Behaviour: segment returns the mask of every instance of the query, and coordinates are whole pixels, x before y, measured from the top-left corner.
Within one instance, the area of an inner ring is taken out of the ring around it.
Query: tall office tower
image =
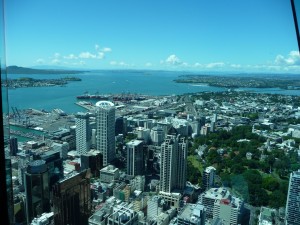
[[[180,190],[184,189],[186,181],[186,158],[187,144],[184,139],[185,138],[180,138],[173,135],[168,135],[165,140],[165,141],[161,146],[161,155],[160,178],[160,191],[169,193],[176,189],[180,189]]]
[[[124,122],[124,118],[122,117],[118,117],[117,119],[116,117],[115,126],[115,136],[117,136],[118,134],[122,134],[126,133],[124,132],[125,128],[124,130],[125,125]]]
[[[161,145],[163,143],[165,136],[164,129],[163,131],[162,127],[158,126],[157,127],[153,127],[150,133],[150,136],[152,141],[154,145]]]
[[[127,174],[132,176],[143,175],[145,167],[144,154],[143,141],[137,140],[132,140],[126,144],[127,148]]]
[[[184,189],[186,185],[187,173],[187,154],[188,148],[187,141],[184,139],[186,138],[180,138],[178,141],[178,150],[177,169],[177,175],[176,188],[182,190]]]
[[[26,204],[26,211],[27,225],[36,217],[44,212],[50,212],[50,201],[49,182],[49,178],[48,169],[45,160],[35,160],[30,162],[25,173],[25,182]]]
[[[60,155],[60,151],[50,150],[46,152],[43,152],[40,156],[39,154],[39,159],[44,160],[46,164],[48,169],[49,179],[49,188],[51,191],[52,185],[53,185],[60,179],[62,179],[64,174],[63,175],[64,170],[63,165],[63,160]]]
[[[100,173],[100,169],[104,168],[103,167],[102,165],[103,159],[102,153],[101,155],[100,152],[96,150],[92,150],[86,154],[82,154],[80,158],[81,162],[81,170],[84,170],[90,168],[91,172],[95,178],[96,176],[98,177]]]
[[[92,149],[96,149],[96,138],[97,132],[96,134],[96,129],[92,129],[91,132],[91,147]]]
[[[18,142],[16,137],[11,137],[9,140],[9,145],[10,153],[12,156],[16,156],[16,155],[18,151]]]
[[[52,190],[52,199],[54,216],[54,220],[55,224],[83,225],[87,225],[89,216],[91,211],[91,207],[90,180],[90,169],[83,171],[79,173],[74,173],[69,176],[63,180],[61,180],[55,184]]]
[[[214,185],[215,171],[216,169],[214,167],[210,166],[208,167],[207,167],[203,173],[202,182],[203,189],[207,190],[213,187]]]
[[[103,166],[107,166],[110,162],[114,160],[116,155],[115,150],[115,108],[113,103],[108,101],[100,101],[96,103],[96,118],[97,128],[96,126],[97,134],[97,140],[96,138],[97,150],[99,150],[103,155]]]
[[[217,114],[216,111],[213,115],[211,122],[212,122],[216,123],[217,121]]]
[[[68,156],[67,155],[70,148],[70,147],[69,143],[65,142],[61,143],[63,144],[59,143],[55,143],[54,141],[51,146],[54,151],[59,151],[60,153],[60,157],[63,159],[67,159]]]
[[[87,153],[90,149],[91,141],[91,134],[89,124],[89,115],[86,113],[78,113],[76,116],[75,120],[76,130],[76,149],[79,155]]]
[[[289,186],[287,199],[286,208],[286,219],[285,224],[292,225],[299,225],[300,223],[299,219],[300,217],[300,170],[293,172],[290,175]]]

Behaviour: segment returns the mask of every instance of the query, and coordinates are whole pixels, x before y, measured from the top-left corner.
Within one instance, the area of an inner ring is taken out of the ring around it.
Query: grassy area
[[[288,181],[289,179],[289,177],[284,177],[282,178],[274,171],[270,174],[262,172],[263,171],[257,170],[262,176],[262,178],[266,178],[271,177],[275,179],[280,182],[285,181],[285,180]]]
[[[190,163],[191,161],[191,163],[193,166],[194,167],[198,169],[201,173],[202,175],[203,171],[203,167],[202,164],[199,159],[198,159],[196,155],[189,155],[191,156],[187,156],[189,157],[187,158]]]

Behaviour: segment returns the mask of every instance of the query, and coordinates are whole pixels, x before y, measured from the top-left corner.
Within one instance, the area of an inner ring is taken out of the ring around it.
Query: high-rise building
[[[202,193],[199,197],[199,203],[205,207],[206,211],[206,218],[215,219],[219,218],[223,220],[227,224],[240,224],[243,212],[244,204],[243,200],[233,196],[226,188],[212,188]]]
[[[90,182],[90,169],[77,173],[75,172],[68,177],[63,180],[61,180],[55,184],[52,190],[53,195],[52,200],[53,204],[54,220],[55,224],[83,225],[87,225],[89,216],[91,211],[91,205]]]
[[[210,166],[206,168],[203,173],[202,180],[202,185],[204,190],[207,190],[213,187],[214,185],[215,171],[216,169],[214,167]]]
[[[91,141],[91,134],[89,124],[89,115],[86,113],[78,113],[76,116],[75,120],[76,130],[76,149],[79,155],[87,153],[90,149]]]
[[[153,145],[161,145],[163,143],[165,136],[164,130],[160,126],[156,126],[151,129],[150,135]]]
[[[161,155],[160,178],[160,191],[169,193],[176,189],[180,189],[180,190],[184,189],[186,181],[186,169],[187,143],[184,138],[180,138],[173,135],[168,135],[165,140],[165,141],[161,146]]]
[[[56,143],[54,142],[51,146],[54,151],[59,151],[60,153],[60,157],[63,159],[67,159],[67,155],[69,150],[69,146],[71,146],[66,142],[60,143]]]
[[[116,155],[115,150],[115,108],[113,103],[108,101],[100,101],[96,103],[96,118],[97,128],[96,126],[97,137],[96,141],[97,149],[98,150],[103,154],[103,166],[107,166],[110,162],[114,160]]]
[[[96,150],[91,150],[86,154],[82,154],[80,158],[81,162],[81,170],[84,170],[89,168],[91,170],[91,174],[93,174],[93,176],[99,176],[100,172],[100,168],[101,170],[103,166],[102,165],[103,160],[102,157],[103,157],[101,153],[100,155],[100,152]]]
[[[12,156],[16,156],[16,155],[18,151],[18,141],[16,137],[11,137],[9,140],[9,145],[10,153]]]
[[[127,174],[132,176],[143,175],[145,167],[144,155],[143,146],[143,141],[137,140],[132,140],[126,144],[127,146]]]
[[[44,160],[46,164],[48,169],[49,179],[49,188],[51,191],[52,185],[54,185],[59,179],[63,178],[63,171],[64,173],[63,165],[63,161],[61,157],[60,151],[51,150],[49,151],[43,152],[43,154],[39,155],[38,159]]]
[[[50,197],[49,182],[49,178],[48,169],[45,160],[35,160],[30,162],[25,173],[25,182],[26,204],[26,211],[27,225],[36,217],[44,212],[50,212]]]
[[[117,119],[116,117],[115,126],[115,135],[117,136],[119,134],[124,134],[125,132],[124,133],[125,129],[125,125],[124,118],[122,117],[118,117]]]
[[[188,149],[187,140],[186,142],[185,138],[180,138],[178,141],[178,148],[177,171],[177,175],[176,188],[180,190],[182,190],[184,189],[186,185],[187,173],[187,153]]]
[[[289,185],[288,192],[286,207],[286,221],[285,223],[289,225],[299,225],[300,223],[300,219],[299,221],[300,215],[300,170],[293,172],[290,175]]]

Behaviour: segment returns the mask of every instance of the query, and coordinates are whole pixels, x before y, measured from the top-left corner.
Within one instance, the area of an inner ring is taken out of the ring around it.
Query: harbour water
[[[139,71],[122,70],[118,71],[96,71],[73,75],[82,79],[82,81],[77,81],[69,82],[66,86],[19,88],[8,90],[9,106],[21,109],[33,108],[40,110],[44,109],[48,111],[59,108],[68,113],[75,113],[79,111],[83,111],[83,109],[74,103],[77,101],[76,96],[82,95],[86,92],[93,94],[98,93],[103,94],[133,93],[151,95],[167,95],[188,93],[226,91],[225,88],[206,86],[208,85],[194,85],[183,83],[176,83],[172,80],[185,73],[181,72],[161,71]],[[295,95],[300,95],[300,91],[288,90],[282,90],[274,88],[270,89],[261,89],[253,88],[248,91],[256,92]],[[19,74],[17,75],[8,75],[9,78],[31,77],[32,78],[61,78],[67,75],[37,75]]]

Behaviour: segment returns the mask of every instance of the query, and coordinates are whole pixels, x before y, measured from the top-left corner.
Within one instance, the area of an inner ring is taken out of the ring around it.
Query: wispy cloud
[[[92,59],[96,58],[96,55],[89,52],[83,52],[81,53],[80,53],[78,57],[80,58],[87,59]]]
[[[100,51],[105,52],[111,52],[112,50],[112,49],[108,47],[105,47]]]
[[[64,59],[78,59],[78,57],[73,54],[68,54],[70,55],[64,56]]]
[[[123,61],[117,62],[119,61],[110,61],[110,65],[112,66],[127,67],[135,67],[135,64],[130,64]]]
[[[243,67],[239,64],[230,64],[230,67],[235,68],[240,68]]]
[[[152,65],[153,64],[149,62],[144,65],[147,67],[151,67]]]
[[[214,63],[210,63],[205,66],[208,68],[218,68],[226,66],[225,65],[225,63],[223,62],[212,62]]]
[[[54,53],[54,58],[60,58],[61,54],[60,56],[60,53]]]
[[[194,65],[194,67],[202,67],[204,66],[200,63],[196,62]]]
[[[102,59],[106,56],[105,55],[103,52],[98,52],[97,59]]]
[[[40,64],[44,64],[45,62],[45,60],[41,58],[40,58],[36,60],[36,63]]]
[[[122,61],[122,62],[119,63],[120,66],[126,66],[130,65],[126,63]]]
[[[54,59],[50,62],[53,64],[61,64],[61,61],[60,60],[56,58],[57,59]]]

